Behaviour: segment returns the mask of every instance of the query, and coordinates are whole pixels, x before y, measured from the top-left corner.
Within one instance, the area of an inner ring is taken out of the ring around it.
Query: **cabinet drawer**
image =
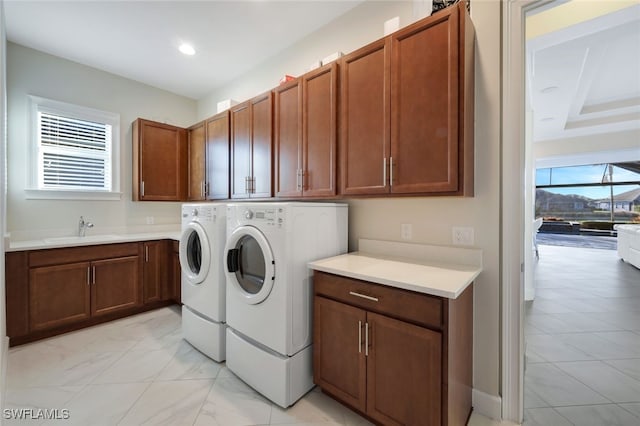
[[[138,256],[138,243],[122,243],[118,244],[110,244],[91,246],[83,246],[64,248],[29,251],[29,266],[32,267],[64,264],[95,260],[131,256]]]
[[[385,286],[322,272],[314,271],[314,291],[316,295],[320,295],[371,311],[380,313],[428,327],[442,329],[442,302],[440,298]]]

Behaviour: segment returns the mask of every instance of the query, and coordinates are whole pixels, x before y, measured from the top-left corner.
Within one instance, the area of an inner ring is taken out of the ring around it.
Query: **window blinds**
[[[112,125],[61,116],[46,112],[38,111],[38,134],[39,168],[38,175],[39,187],[46,189],[104,190],[111,191],[111,151]]]

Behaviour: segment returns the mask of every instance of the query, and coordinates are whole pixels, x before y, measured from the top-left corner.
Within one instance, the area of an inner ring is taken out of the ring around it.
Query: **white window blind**
[[[111,191],[111,173],[112,125],[67,117],[46,112],[38,111],[38,188],[45,189],[95,190]]]

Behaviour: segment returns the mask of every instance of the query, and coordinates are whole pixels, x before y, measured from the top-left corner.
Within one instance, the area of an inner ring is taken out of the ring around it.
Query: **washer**
[[[223,254],[226,238],[226,204],[182,204],[182,230],[179,248],[180,263],[182,271],[181,285],[182,315],[182,328],[183,338],[199,350],[216,361],[224,361],[226,356],[225,334],[226,288],[224,269],[222,264]]]
[[[311,325],[312,287],[312,272],[307,266],[307,262],[347,252],[347,238],[348,208],[347,204],[287,202],[283,203],[247,203],[229,204],[227,208],[227,241],[224,254],[227,283],[227,367],[252,387],[282,407],[289,407],[313,387],[312,368],[312,329]]]

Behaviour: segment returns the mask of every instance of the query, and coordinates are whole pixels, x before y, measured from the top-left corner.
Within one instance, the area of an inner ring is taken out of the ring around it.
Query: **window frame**
[[[29,174],[28,181],[28,186],[25,190],[27,199],[56,199],[79,200],[120,200],[122,195],[120,188],[120,115],[115,113],[40,97],[28,94],[29,102],[29,112],[28,116],[30,131],[30,151],[27,168]],[[38,129],[38,112],[44,112],[71,118],[102,123],[111,125],[111,153],[110,157],[111,167],[111,190],[46,188],[39,188],[38,183],[39,160]]]

